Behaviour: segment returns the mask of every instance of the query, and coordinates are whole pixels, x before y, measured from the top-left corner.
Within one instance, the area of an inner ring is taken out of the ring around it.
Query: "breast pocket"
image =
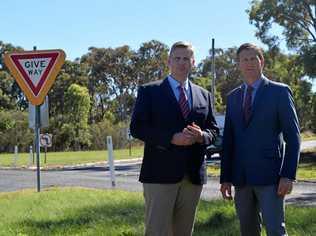
[[[199,121],[197,122],[202,122],[206,120],[207,119],[208,111],[208,107],[206,106],[202,106],[195,108],[193,112],[193,119]]]

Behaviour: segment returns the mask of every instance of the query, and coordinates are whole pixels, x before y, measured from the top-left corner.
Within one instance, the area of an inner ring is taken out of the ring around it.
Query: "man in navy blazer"
[[[228,95],[224,130],[223,151],[221,166],[221,191],[224,199],[232,199],[231,185],[235,185],[235,204],[240,223],[241,236],[249,235],[254,236],[260,235],[262,218],[268,236],[287,235],[285,227],[284,214],[284,196],[291,192],[293,183],[295,179],[299,156],[300,146],[300,130],[291,91],[287,85],[269,80],[262,74],[264,59],[261,49],[252,44],[247,43],[240,46],[237,52],[237,62],[244,80],[243,84],[232,91]]]
[[[184,236],[192,234],[196,208],[201,194],[202,186],[206,181],[205,148],[212,143],[218,131],[211,107],[211,96],[209,92],[189,81],[188,76],[194,63],[194,52],[191,44],[184,42],[177,42],[172,47],[169,54],[168,63],[170,75],[162,81],[155,81],[139,87],[138,94],[130,126],[132,136],[145,142],[144,155],[140,175],[140,180],[143,184],[145,204],[145,235],[173,236]]]

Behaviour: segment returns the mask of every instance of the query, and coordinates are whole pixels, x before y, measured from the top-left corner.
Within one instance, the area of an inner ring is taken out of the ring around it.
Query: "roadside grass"
[[[41,162],[41,166],[45,167],[48,166],[57,166],[66,165],[81,164],[93,162],[107,161],[108,155],[108,150],[96,151],[89,151],[67,152],[47,152],[47,161],[45,165],[44,160],[44,153],[42,149],[40,155]],[[132,147],[131,155],[129,155],[129,149],[122,149],[114,150],[113,156],[115,160],[127,159],[136,158],[142,157],[143,153],[143,147]],[[0,166],[12,166],[14,159],[14,154],[0,154]],[[29,153],[19,153],[18,158],[16,164],[17,167],[26,166],[28,165],[30,157]],[[34,165],[36,165],[36,154],[34,154]]]
[[[0,193],[0,236],[23,235],[39,235],[77,235],[136,236],[143,235],[144,225],[143,226],[144,212],[143,198],[141,193],[130,192],[115,190],[102,190],[79,188],[51,188],[38,193],[33,190],[25,190],[16,192],[4,193]],[[195,236],[204,236],[209,235],[218,236],[239,235],[238,231],[239,227],[234,208],[232,202],[225,202],[221,200],[214,201],[201,201],[198,210],[194,233]],[[316,229],[316,207],[310,207],[286,206],[286,219],[289,235],[298,236],[312,236]]]
[[[316,134],[310,131],[306,131],[302,133],[301,134],[302,141],[316,140]]]
[[[211,164],[213,165],[208,165],[207,168],[207,174],[215,177],[219,177],[220,175],[220,168],[219,164],[213,164],[215,165]]]
[[[316,180],[316,148],[312,149],[310,149],[303,152],[301,154],[300,162],[297,173],[297,178],[300,180]]]
[[[297,172],[297,179],[300,180],[316,180],[316,148],[312,149],[309,149],[302,152],[301,154],[299,166]],[[207,171],[209,175],[218,177],[220,174],[220,166],[218,165],[210,165],[207,167]]]

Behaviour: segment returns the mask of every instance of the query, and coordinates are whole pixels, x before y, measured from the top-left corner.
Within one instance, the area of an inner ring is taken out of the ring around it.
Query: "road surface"
[[[100,166],[93,167],[90,167],[78,169],[58,170],[41,171],[41,189],[57,186],[77,186],[91,188],[108,189],[112,188],[108,168]],[[36,190],[36,171],[30,170],[12,170],[0,170],[0,192],[14,191],[29,188]],[[132,164],[129,163],[121,165],[116,168],[116,189],[120,189],[130,191],[142,191],[142,185],[138,181],[140,163]],[[295,203],[303,205],[312,205],[316,206],[316,183],[310,182],[299,182],[295,184],[293,192],[286,200],[289,203]],[[206,200],[217,199],[221,198],[219,191],[219,180],[215,177],[209,177],[208,182],[205,186],[202,193],[202,198]]]

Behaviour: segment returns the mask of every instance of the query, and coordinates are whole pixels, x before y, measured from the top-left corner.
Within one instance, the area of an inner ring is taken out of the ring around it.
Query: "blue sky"
[[[0,18],[2,24],[0,34],[0,40],[30,50],[36,45],[38,49],[52,49],[61,48],[67,53],[67,59],[72,60],[88,52],[89,46],[100,47],[113,47],[128,45],[133,49],[138,49],[142,43],[154,39],[161,41],[170,47],[173,42],[183,40],[192,42],[196,50],[196,59],[197,63],[206,57],[211,46],[211,38],[215,38],[215,46],[222,48],[237,46],[245,42],[253,42],[264,48],[266,48],[255,36],[255,27],[250,25],[246,11],[249,6],[249,0],[212,0],[161,0],[157,1],[145,0],[32,0],[25,1],[15,0],[2,0]]]
[[[206,0],[161,0],[157,1],[143,0],[89,0],[30,0],[26,1],[12,0],[2,0],[0,17],[2,24],[0,35],[0,40],[18,45],[28,50],[32,50],[33,45],[37,45],[38,49],[61,48],[65,50],[68,59],[73,59],[87,53],[89,46],[104,47],[115,47],[128,44],[135,50],[144,42],[155,39],[165,43],[170,47],[173,42],[180,40],[186,40],[192,42],[196,49],[197,63],[206,56],[211,45],[211,37],[215,38],[216,47],[226,48],[239,45],[244,42],[248,41],[260,44],[254,35],[255,27],[250,25],[245,10],[249,5],[247,0],[216,1]]]

